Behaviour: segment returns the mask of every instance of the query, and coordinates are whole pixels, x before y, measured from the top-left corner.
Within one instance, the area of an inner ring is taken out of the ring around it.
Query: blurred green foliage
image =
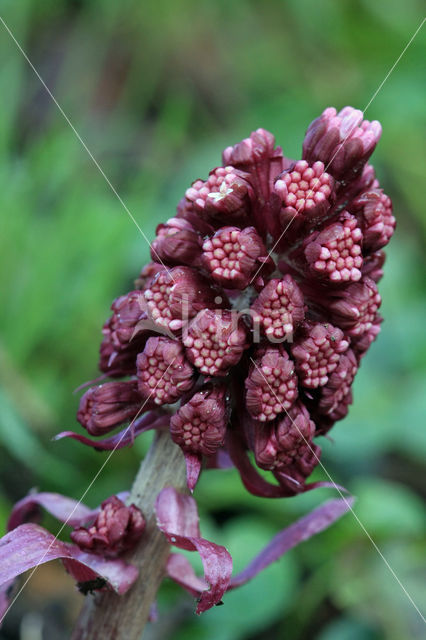
[[[2,0],[0,13],[149,239],[157,223],[170,217],[188,184],[220,162],[220,150],[260,126],[271,129],[289,157],[299,157],[306,125],[328,105],[365,107],[422,20],[421,2],[304,0],[279,1],[193,0],[147,2],[102,0]],[[167,583],[160,594],[161,621],[146,633],[149,638],[249,639],[392,640],[421,637],[421,619],[368,537],[374,540],[415,602],[421,605],[422,505],[426,437],[421,418],[426,413],[425,370],[426,349],[423,251],[426,220],[420,186],[426,164],[420,138],[424,122],[425,91],[421,65],[426,46],[423,28],[368,108],[367,118],[380,120],[385,133],[373,158],[381,183],[393,199],[399,229],[390,246],[385,277],[380,286],[385,320],[381,336],[364,361],[355,384],[355,402],[347,419],[321,444],[328,473],[358,497],[354,512],[328,531],[293,551],[246,587],[225,597],[225,605],[195,619],[189,598]],[[105,458],[72,442],[52,443],[54,432],[75,426],[76,396],[71,393],[82,381],[95,378],[101,327],[113,298],[127,291],[149,253],[145,241],[4,28],[0,24],[0,94],[0,147],[1,217],[0,286],[2,297],[0,352],[0,522],[3,531],[10,505],[34,486],[79,497]],[[234,471],[205,473],[197,489],[204,533],[229,546],[237,567],[245,564],[272,535],[330,494],[325,489],[287,501],[263,501],[247,495]],[[115,491],[128,486],[151,438],[141,437],[133,449],[116,453],[86,498],[92,506]]]

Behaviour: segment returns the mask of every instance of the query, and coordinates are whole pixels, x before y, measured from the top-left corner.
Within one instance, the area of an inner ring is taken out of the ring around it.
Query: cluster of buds
[[[329,107],[309,126],[303,144],[302,160],[287,159],[271,133],[261,129],[223,152],[223,166],[213,169],[206,180],[197,180],[186,191],[174,217],[159,226],[151,248],[152,262],[143,269],[133,291],[117,299],[112,306],[113,315],[104,325],[100,369],[107,376],[128,378],[91,388],[82,398],[78,419],[91,435],[100,435],[137,417],[144,408],[170,414],[170,435],[192,463],[218,465],[221,451],[229,454],[249,488],[256,484],[247,451],[253,451],[257,466],[272,471],[284,496],[306,490],[306,480],[319,461],[320,449],[314,440],[346,415],[352,399],[351,386],[363,356],[380,330],[378,282],[383,274],[384,248],[396,228],[390,199],[383,192],[368,161],[380,137],[380,123],[364,121],[362,112],[347,106],[339,112]]]
[[[70,534],[71,539],[80,549],[108,557],[115,557],[133,548],[143,533],[145,526],[145,521],[141,511],[134,505],[127,506],[116,496],[112,496],[102,503],[101,508],[93,524],[87,527],[81,526],[73,530]]]

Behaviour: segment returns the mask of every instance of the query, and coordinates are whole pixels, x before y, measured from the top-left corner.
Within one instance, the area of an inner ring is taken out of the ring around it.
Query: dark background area
[[[226,1],[2,0],[0,14],[150,240],[158,223],[170,217],[188,185],[220,163],[220,151],[260,126],[272,131],[288,157],[300,158],[302,138],[309,122],[328,106],[365,108],[422,20],[421,2],[304,0]],[[2,533],[11,505],[34,487],[79,498],[105,458],[71,441],[51,442],[51,437],[61,429],[76,428],[77,386],[95,377],[101,327],[113,298],[127,291],[150,253],[146,243],[7,32],[0,23],[0,182],[1,186],[0,285],[2,308],[0,323],[0,525]],[[368,108],[366,118],[381,121],[384,135],[372,159],[382,186],[393,199],[398,228],[390,244],[384,279],[380,284],[385,322],[380,336],[363,362],[355,383],[355,402],[347,418],[333,429],[333,443],[323,439],[323,463],[335,481],[357,496],[355,513],[418,606],[424,602],[423,504],[426,441],[424,251],[426,216],[424,212],[424,88],[425,32],[423,28]],[[225,605],[196,618],[190,597],[166,582],[159,597],[161,620],[147,631],[147,639],[256,640],[275,638],[294,640],[403,640],[423,637],[420,617],[355,518],[350,514],[329,530],[296,549],[241,590],[226,595]],[[279,530],[333,493],[325,490],[283,501],[263,500],[247,495],[235,471],[205,473],[196,491],[203,535],[228,546],[239,569]],[[71,580],[56,563],[39,568],[7,617],[0,638],[30,640],[65,638],[82,601]],[[91,506],[129,485],[152,436],[141,436],[133,449],[116,452],[86,498]]]

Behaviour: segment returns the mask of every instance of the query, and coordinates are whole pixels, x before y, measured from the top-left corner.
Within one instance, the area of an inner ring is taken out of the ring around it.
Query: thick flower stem
[[[186,485],[186,474],[184,458],[178,446],[173,443],[168,432],[159,432],[156,437],[136,476],[128,502],[136,505],[141,509],[146,519],[146,528],[139,544],[126,560],[137,566],[140,572],[138,580],[123,597],[111,592],[88,595],[72,635],[72,640],[139,640],[149,616],[151,606],[154,600],[159,586],[164,576],[165,563],[169,553],[169,545],[164,536],[157,528],[154,507],[157,495],[165,486],[172,486],[182,491]]]

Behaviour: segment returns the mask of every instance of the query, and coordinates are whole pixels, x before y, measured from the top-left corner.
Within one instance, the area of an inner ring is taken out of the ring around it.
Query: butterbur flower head
[[[145,300],[141,291],[136,290],[116,299],[111,306],[113,313],[103,326],[102,332],[104,337],[100,349],[100,370],[112,377],[128,375],[135,373],[135,357],[143,347],[152,329],[152,324],[148,317]]]
[[[304,405],[297,401],[292,408],[284,414],[283,418],[270,424],[263,425],[259,423],[255,430],[254,448],[256,461],[261,468],[272,471],[281,484],[288,486],[292,492],[297,493],[302,489],[305,480],[319,461],[320,450],[312,441],[315,434],[315,425]]]
[[[311,165],[305,160],[301,160],[295,163],[278,177],[274,185],[274,190],[281,200],[282,210],[280,214],[282,225],[294,221],[298,227],[300,222],[311,224],[322,217],[330,207],[334,199],[334,179],[324,169],[324,164],[318,160]]]
[[[279,209],[279,199],[273,190],[274,183],[278,175],[292,163],[283,156],[281,147],[275,147],[275,137],[265,129],[259,128],[242,141],[225,149],[222,155],[223,162],[244,171],[248,176],[248,180],[253,190],[255,196],[252,200],[251,218],[262,237],[276,227],[273,218]]]
[[[353,201],[351,206],[360,220],[364,235],[364,245],[367,252],[376,251],[387,245],[393,234],[396,226],[396,221],[392,212],[392,203],[389,197],[380,189],[373,189],[363,193]]]
[[[213,223],[223,221],[244,219],[250,199],[250,186],[246,179],[247,175],[231,166],[214,168],[206,181],[196,180],[186,192],[182,211],[188,210],[196,212],[206,220]]]
[[[269,347],[261,350],[260,357],[255,359],[245,383],[246,391],[246,407],[252,417],[262,422],[273,420],[278,415],[291,407],[298,395],[298,382],[293,362],[285,350],[278,347]]]
[[[348,336],[354,337],[362,335],[371,328],[377,317],[377,311],[381,304],[381,298],[375,282],[366,276],[360,282],[351,284],[332,301],[329,306],[333,320],[340,326],[346,330]]]
[[[379,184],[376,178],[375,170],[373,166],[367,163],[365,164],[361,173],[355,182],[351,186],[351,193],[359,194],[370,189],[378,188]]]
[[[164,224],[160,224],[157,228],[157,235],[151,246],[151,254],[153,259],[160,260],[168,266],[182,265],[195,266],[199,263],[199,259],[201,255],[202,236],[192,225],[190,222],[182,218],[172,218]]]
[[[316,276],[326,278],[335,283],[347,282],[360,280],[363,261],[361,245],[362,241],[362,232],[358,225],[356,218],[347,213],[342,215],[340,221],[328,226],[320,232],[316,232],[308,238],[305,245],[304,254],[312,272]]]
[[[197,314],[188,327],[187,335],[183,339],[189,361],[205,376],[225,376],[231,367],[238,363],[245,349],[249,346],[246,327],[242,319],[228,311],[205,309]]]
[[[134,433],[170,425],[171,436],[185,452],[188,487],[194,489],[206,455],[210,467],[235,464],[247,489],[258,496],[279,497],[314,488],[306,480],[318,461],[320,450],[313,438],[326,432],[347,413],[352,399],[352,384],[360,362],[380,330],[378,282],[382,276],[385,257],[383,250],[396,225],[390,200],[381,189],[369,159],[381,134],[380,123],[364,121],[362,112],[348,107],[338,111],[329,107],[309,126],[303,145],[303,158],[294,160],[286,158],[271,133],[261,128],[223,152],[223,166],[213,169],[206,180],[196,180],[178,205],[176,215],[158,227],[152,247],[152,262],[143,269],[137,282],[137,289],[113,304],[113,315],[105,326],[101,353],[101,370],[111,376],[132,376],[122,387],[103,385],[84,396],[78,417],[94,436],[131,419],[145,402],[148,414],[137,418]],[[279,484],[267,480],[256,471],[255,464],[272,472]],[[92,445],[107,449],[115,445],[117,434]],[[82,435],[71,436],[87,442]]]
[[[275,137],[265,129],[260,128],[255,131],[247,138],[233,146],[230,146],[225,149],[222,157],[224,164],[241,167],[248,168],[255,164],[271,159],[275,155],[277,151],[279,156],[280,150],[275,149]]]
[[[346,107],[339,112],[332,108],[325,109],[321,116],[312,122],[306,133],[303,145],[303,158],[309,162],[320,160],[326,165],[333,177],[341,181],[348,182],[355,179],[361,172],[381,136],[382,129],[380,123],[376,121],[369,122],[363,119],[363,112],[351,107]]]
[[[71,532],[70,536],[73,542],[83,550],[109,557],[114,557],[133,548],[140,538],[145,528],[145,521],[141,511],[134,505],[126,506],[117,496],[112,496],[102,503],[101,509],[92,525],[88,527],[80,527]]]
[[[298,402],[284,416],[277,424],[275,429],[280,451],[276,468],[281,469],[284,467],[288,467],[295,463],[304,452],[307,446],[310,445],[315,433],[315,424],[310,418],[308,411],[302,403]]]
[[[102,333],[112,344],[117,351],[121,350],[129,346],[130,341],[142,332],[142,321],[147,319],[146,306],[142,292],[136,290],[118,298],[114,301],[111,307],[113,314],[104,326]]]
[[[348,349],[340,358],[337,367],[329,377],[328,383],[321,390],[321,396],[318,405],[318,412],[322,415],[329,417],[333,422],[342,418],[348,413],[348,407],[352,401],[352,394],[351,387],[358,369],[358,362],[352,349]]]
[[[205,388],[194,394],[190,400],[184,404],[180,408],[171,419],[170,424],[171,437],[184,451],[208,456],[214,454],[224,443],[229,415],[225,386],[216,386],[211,388]]]
[[[296,362],[296,367],[302,386],[312,389],[326,384],[328,380],[328,376],[336,369],[339,359],[339,354],[343,353],[349,347],[349,341],[345,339],[342,331],[328,323],[323,324],[317,323],[312,325],[307,325],[306,336],[296,341],[291,348],[291,352]]]
[[[147,342],[144,349],[137,357],[137,371],[139,392],[144,398],[152,400],[155,404],[160,405],[174,403],[184,392],[189,390],[194,385],[194,369],[186,359],[182,344],[178,341],[163,337],[150,337]]]
[[[368,323],[368,327],[362,332],[357,335],[351,337],[351,345],[354,352],[359,359],[365,355],[372,343],[377,337],[380,332],[383,319],[379,314],[376,314],[371,323]]]
[[[143,291],[146,289],[148,284],[150,283],[157,273],[166,269],[163,263],[159,263],[152,261],[147,264],[142,268],[140,273],[138,277],[135,281],[135,288]]]
[[[150,318],[161,328],[167,329],[172,332],[180,331],[187,320],[193,317],[201,309],[206,307],[217,306],[217,298],[221,296],[218,291],[213,289],[205,278],[197,270],[187,267],[176,267],[170,270],[161,271],[155,276],[144,293]]]
[[[272,342],[279,342],[291,338],[295,329],[302,321],[304,317],[304,298],[302,293],[292,276],[287,274],[281,279],[271,279],[256,299],[251,308],[253,315],[253,320],[255,324],[260,326],[265,336]]]
[[[262,240],[254,227],[247,227],[242,230],[237,227],[222,227],[210,238],[206,239],[203,245],[203,263],[215,281],[226,288],[245,289],[250,283],[252,276],[257,276],[256,271],[269,272],[273,270],[274,266],[273,260],[269,257],[268,252]]]
[[[287,467],[277,469],[273,472],[275,477],[282,487],[286,487],[290,494],[297,494],[305,490],[305,481],[311,474],[320,461],[321,449],[318,445],[314,444],[310,445],[306,444],[300,446],[297,452],[297,456],[292,464]]]
[[[84,428],[92,435],[98,436],[108,432],[120,425],[133,419],[141,408],[142,398],[138,391],[137,384],[134,380],[125,382],[110,382],[88,389],[82,397],[77,415],[77,419]]]
[[[367,276],[371,279],[377,284],[383,276],[383,267],[386,257],[385,251],[379,250],[365,257],[363,261],[363,265],[362,272],[363,276]]]
[[[122,377],[135,374],[136,366],[135,358],[138,351],[136,345],[132,343],[129,347],[118,350],[115,348],[109,338],[104,338],[100,346],[100,350],[99,367],[100,371],[106,374],[110,377]]]

